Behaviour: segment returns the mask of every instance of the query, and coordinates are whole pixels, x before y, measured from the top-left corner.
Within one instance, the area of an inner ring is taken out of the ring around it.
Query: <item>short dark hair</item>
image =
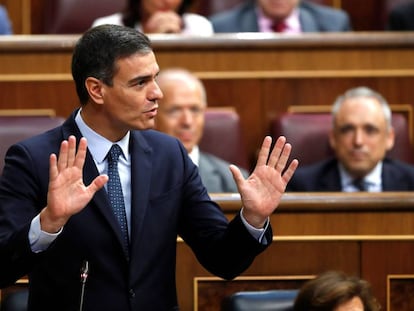
[[[124,25],[128,27],[134,28],[137,23],[141,22],[142,18],[141,14],[142,10],[142,0],[129,0],[123,12],[123,15],[122,20]],[[188,11],[188,10],[191,6],[193,4],[193,0],[182,0],[182,2],[177,11],[178,14],[181,15]]]
[[[93,77],[100,80],[107,85],[112,86],[113,77],[117,71],[116,62],[118,60],[132,55],[137,53],[144,54],[152,52],[151,42],[147,36],[140,32],[131,28],[117,25],[102,25],[90,29],[82,35],[75,46],[72,58],[72,75],[75,82],[77,94],[82,105],[87,103],[89,96],[85,84],[85,80],[89,77]]]

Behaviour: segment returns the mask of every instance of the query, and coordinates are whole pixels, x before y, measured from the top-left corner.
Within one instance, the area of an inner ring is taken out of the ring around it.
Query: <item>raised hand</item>
[[[59,231],[71,216],[82,210],[92,198],[95,193],[104,186],[108,179],[107,175],[101,175],[95,178],[89,186],[85,186],[83,182],[83,168],[85,160],[87,147],[87,142],[85,138],[80,139],[77,153],[76,150],[76,137],[70,136],[67,141],[62,141],[59,153],[59,158],[54,154],[50,154],[49,186],[47,200],[47,205],[40,214],[41,230],[51,233]]]
[[[230,168],[240,193],[243,206],[243,215],[249,224],[257,228],[262,228],[267,218],[272,214],[279,204],[287,184],[293,175],[298,165],[298,160],[294,159],[286,169],[291,150],[291,145],[286,142],[286,138],[282,136],[278,138],[272,151],[271,147],[272,139],[268,135],[264,140],[260,150],[257,163],[255,168],[251,175],[245,180],[239,169],[235,166],[231,164]]]

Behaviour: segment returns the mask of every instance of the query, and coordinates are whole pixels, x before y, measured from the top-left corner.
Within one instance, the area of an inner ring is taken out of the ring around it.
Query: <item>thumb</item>
[[[109,179],[107,175],[103,174],[94,179],[92,183],[87,187],[89,192],[93,195],[95,193],[103,187],[108,180]]]
[[[241,172],[239,168],[235,165],[231,164],[229,167],[230,170],[236,183],[238,188],[240,189],[240,187],[239,187],[244,181],[244,177]]]

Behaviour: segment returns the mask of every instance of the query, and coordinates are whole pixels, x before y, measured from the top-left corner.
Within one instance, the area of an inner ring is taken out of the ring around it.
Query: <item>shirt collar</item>
[[[95,162],[99,164],[106,160],[106,156],[109,150],[114,143],[97,133],[84,122],[81,115],[81,110],[80,108],[75,117],[75,121],[83,137],[87,138],[88,144],[88,148]],[[130,131],[119,141],[115,143],[121,147],[123,154],[122,156],[129,162],[129,143]]]
[[[194,146],[192,150],[189,154],[189,156],[193,162],[194,164],[198,166],[199,165],[200,151],[198,146]]]
[[[374,169],[363,178],[364,182],[368,187],[372,187],[380,189],[382,186],[382,181],[381,177],[382,173],[382,168],[383,164],[381,160],[374,168]],[[352,185],[353,181],[354,178],[347,172],[342,164],[339,164],[339,169],[342,186],[343,188],[346,186]]]
[[[299,11],[296,7],[289,16],[285,19],[286,27],[285,33],[300,33],[302,32],[300,24],[299,15]],[[265,15],[263,11],[258,4],[256,7],[256,11],[258,23],[259,31],[262,32],[273,32],[272,27],[272,25],[274,21],[266,16]]]

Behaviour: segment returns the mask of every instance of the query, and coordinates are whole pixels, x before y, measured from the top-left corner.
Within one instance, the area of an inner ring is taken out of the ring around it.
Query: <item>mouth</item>
[[[151,109],[145,111],[142,113],[149,115],[151,117],[155,117],[157,113],[158,107],[158,105],[155,106]]]

